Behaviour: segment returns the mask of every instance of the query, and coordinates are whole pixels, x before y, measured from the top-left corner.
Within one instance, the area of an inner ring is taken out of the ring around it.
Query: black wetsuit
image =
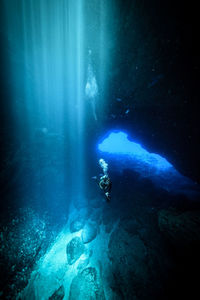
[[[101,177],[100,180],[99,184],[100,188],[104,191],[107,201],[110,201],[110,194],[112,186],[112,183],[109,177],[104,175],[104,176]]]

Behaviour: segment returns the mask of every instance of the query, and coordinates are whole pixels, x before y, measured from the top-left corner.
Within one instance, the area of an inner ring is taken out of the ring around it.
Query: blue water
[[[134,142],[130,136],[126,133],[122,131],[111,131],[106,135],[98,145],[99,154],[109,160],[112,169],[113,167],[116,172],[122,172],[123,170],[130,169],[134,171],[138,172],[139,176],[144,178],[148,178],[156,185],[164,189],[173,193],[182,193],[188,195],[198,194],[199,187],[190,179],[184,176],[165,158],[158,154],[148,152],[143,146],[138,143]]]
[[[154,1],[119,0],[1,0],[2,15],[0,35],[2,42],[1,95],[3,109],[0,113],[3,119],[0,137],[3,158],[0,167],[0,198],[2,208],[0,215],[0,268],[3,275],[0,281],[0,299],[45,300],[57,299],[72,300],[125,300],[140,300],[171,299],[178,280],[181,287],[185,286],[185,260],[188,264],[186,271],[191,277],[191,266],[196,265],[199,257],[199,217],[195,210],[200,192],[199,186],[182,174],[176,166],[176,156],[173,147],[182,151],[174,137],[178,137],[180,132],[176,128],[178,121],[172,123],[166,112],[166,107],[171,118],[191,96],[178,76],[181,68],[173,65],[181,40],[168,37],[165,23],[169,19],[170,28],[174,29],[171,17],[163,18],[164,36],[156,35],[156,21],[161,19],[159,12],[161,6],[158,0],[158,10],[154,10]],[[138,137],[142,131],[147,136],[152,136],[151,146],[158,150],[160,143],[167,146],[165,157],[160,153],[151,153],[148,149],[148,142],[144,145]],[[99,181],[102,174],[110,176],[110,198],[109,202]],[[160,141],[155,138],[162,135],[162,130],[169,134]],[[175,45],[170,58],[166,54],[171,45]],[[186,123],[185,118],[179,122],[179,126]],[[175,165],[168,158],[173,156]],[[195,240],[195,248],[189,249]],[[111,128],[126,128],[117,131]],[[181,163],[188,154],[180,158]]]

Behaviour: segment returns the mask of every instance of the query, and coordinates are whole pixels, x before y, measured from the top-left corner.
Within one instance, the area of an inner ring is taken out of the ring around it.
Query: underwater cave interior
[[[198,108],[199,94],[199,76],[200,68],[198,40],[192,37],[198,34],[198,11],[194,4],[189,6],[180,1],[136,0],[1,0],[0,8],[0,215],[0,299],[37,300],[70,299],[142,300],[198,298],[199,293],[197,272],[200,267],[199,251],[200,247],[200,192],[199,137],[200,133]]]

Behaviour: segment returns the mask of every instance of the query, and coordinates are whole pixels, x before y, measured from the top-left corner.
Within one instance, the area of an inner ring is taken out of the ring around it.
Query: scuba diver
[[[107,172],[108,170],[108,164],[102,159],[100,159],[99,162],[100,165],[103,170],[103,174],[104,173],[100,178],[99,183],[96,176],[93,177],[93,179],[95,179],[98,184],[100,188],[104,193],[107,202],[110,202],[111,198],[110,191],[111,193],[112,183],[109,177]]]
[[[107,202],[110,202],[111,198],[110,191],[111,193],[112,183],[109,177],[107,176],[109,175],[104,175],[100,177],[99,186],[103,191],[105,195]]]

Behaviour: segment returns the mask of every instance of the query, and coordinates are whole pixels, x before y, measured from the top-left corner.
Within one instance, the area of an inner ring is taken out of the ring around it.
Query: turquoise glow
[[[128,134],[125,133],[120,131],[121,132],[114,132],[110,133],[108,137],[103,140],[102,143],[100,143],[98,147],[100,151],[105,152],[112,154],[119,155],[123,155],[129,156],[133,158],[138,161],[144,162],[146,164],[150,166],[152,166],[159,170],[167,170],[173,167],[166,159],[159,155],[154,153],[150,153],[146,150],[139,144],[129,140],[128,138]]]
[[[91,127],[97,120],[99,115],[104,113],[106,102],[106,94],[108,77],[107,66],[112,60],[109,54],[108,42],[111,38],[114,11],[118,9],[115,1],[83,0],[2,0],[5,8],[5,28],[2,28],[8,42],[9,54],[10,82],[11,103],[15,125],[15,136],[26,133],[26,139],[31,143],[37,142],[38,133],[43,139],[43,144],[50,139],[57,137],[61,143],[54,143],[57,148],[57,159],[61,168],[58,172],[62,182],[66,181],[65,188],[69,196],[82,197],[86,189],[85,182],[87,175],[87,155],[86,151],[87,125],[91,118]],[[47,150],[40,147],[32,153],[36,147],[28,147],[31,157],[40,157],[41,150],[46,151],[47,156],[53,152],[53,146]],[[99,92],[101,96],[101,101],[97,101]],[[51,194],[56,194],[60,192],[54,190]],[[91,103],[92,109],[89,109]]]

